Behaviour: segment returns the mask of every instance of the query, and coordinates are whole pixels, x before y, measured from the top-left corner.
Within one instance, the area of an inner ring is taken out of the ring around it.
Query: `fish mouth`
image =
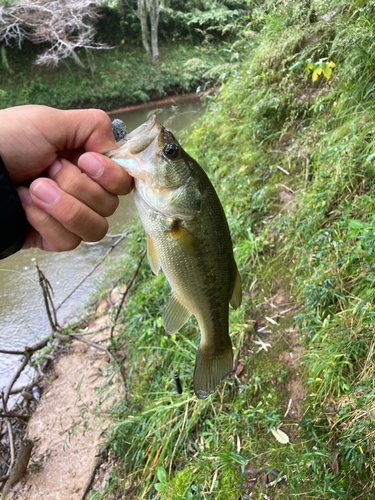
[[[110,152],[106,155],[125,168],[129,174],[136,178],[142,177],[142,166],[153,156],[158,152],[158,139],[163,128],[160,124],[155,114],[152,114],[149,119],[126,136],[120,148]]]

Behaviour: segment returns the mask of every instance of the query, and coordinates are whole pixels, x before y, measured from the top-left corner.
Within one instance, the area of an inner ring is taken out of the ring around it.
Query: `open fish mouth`
[[[128,153],[132,155],[136,155],[141,153],[147,149],[151,144],[159,135],[162,128],[156,116],[157,115],[151,115],[148,121],[144,123],[138,127],[125,137],[124,142],[124,146],[121,147],[122,151]]]
[[[119,144],[120,148],[109,152],[105,154],[123,167],[129,174],[136,178],[140,178],[144,177],[143,166],[146,163],[158,152],[158,139],[163,128],[158,121],[156,115],[151,115],[148,121],[144,123],[128,134]]]

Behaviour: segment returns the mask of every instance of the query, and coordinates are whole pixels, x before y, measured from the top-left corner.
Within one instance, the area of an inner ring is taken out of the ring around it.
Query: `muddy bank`
[[[117,375],[112,373],[103,378],[103,374],[108,368],[111,361],[105,351],[78,340],[66,343],[62,341],[55,351],[56,358],[50,365],[49,369],[40,385],[43,391],[40,404],[29,406],[25,414],[31,414],[22,438],[31,440],[34,444],[26,474],[11,490],[7,498],[20,500],[81,499],[96,462],[98,453],[106,437],[106,430],[110,422],[104,412],[115,398],[122,397],[122,388]],[[82,333],[87,340],[100,346],[104,344],[109,330],[102,328],[110,323],[110,315],[102,313],[107,309],[108,304],[106,300],[98,306],[95,319],[91,320]],[[101,398],[100,393],[103,383],[108,381],[108,376],[113,379],[112,391],[114,395],[98,408]],[[107,466],[103,465],[91,486],[100,489],[100,484],[105,481]],[[102,329],[94,335],[89,333]],[[16,440],[20,442],[20,432]]]

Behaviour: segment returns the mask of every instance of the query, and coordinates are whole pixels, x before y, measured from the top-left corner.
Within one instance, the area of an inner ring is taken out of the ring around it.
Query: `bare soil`
[[[7,498],[21,500],[73,500],[80,499],[93,468],[100,446],[104,442],[105,431],[109,423],[105,418],[95,416],[94,409],[98,398],[97,389],[101,382],[101,371],[106,367],[108,358],[106,352],[99,350],[80,341],[73,341],[70,345],[69,354],[60,356],[54,364],[54,372],[43,394],[40,404],[31,418],[25,436],[35,442],[26,476],[13,489]],[[89,331],[93,331],[110,322],[106,315],[90,323]],[[88,338],[96,343],[108,335],[109,329]]]

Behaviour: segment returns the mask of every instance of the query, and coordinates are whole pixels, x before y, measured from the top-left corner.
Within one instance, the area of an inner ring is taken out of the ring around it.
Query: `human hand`
[[[31,228],[22,248],[37,247],[45,250],[60,251],[70,250],[78,246],[81,241],[96,241],[104,237],[108,229],[108,224],[105,218],[113,213],[118,205],[118,195],[128,194],[134,185],[132,179],[121,166],[101,154],[116,148],[109,117],[104,111],[92,109],[63,111],[43,106],[21,106],[0,110],[0,154],[12,180],[15,184]],[[28,188],[19,184],[32,181]]]

